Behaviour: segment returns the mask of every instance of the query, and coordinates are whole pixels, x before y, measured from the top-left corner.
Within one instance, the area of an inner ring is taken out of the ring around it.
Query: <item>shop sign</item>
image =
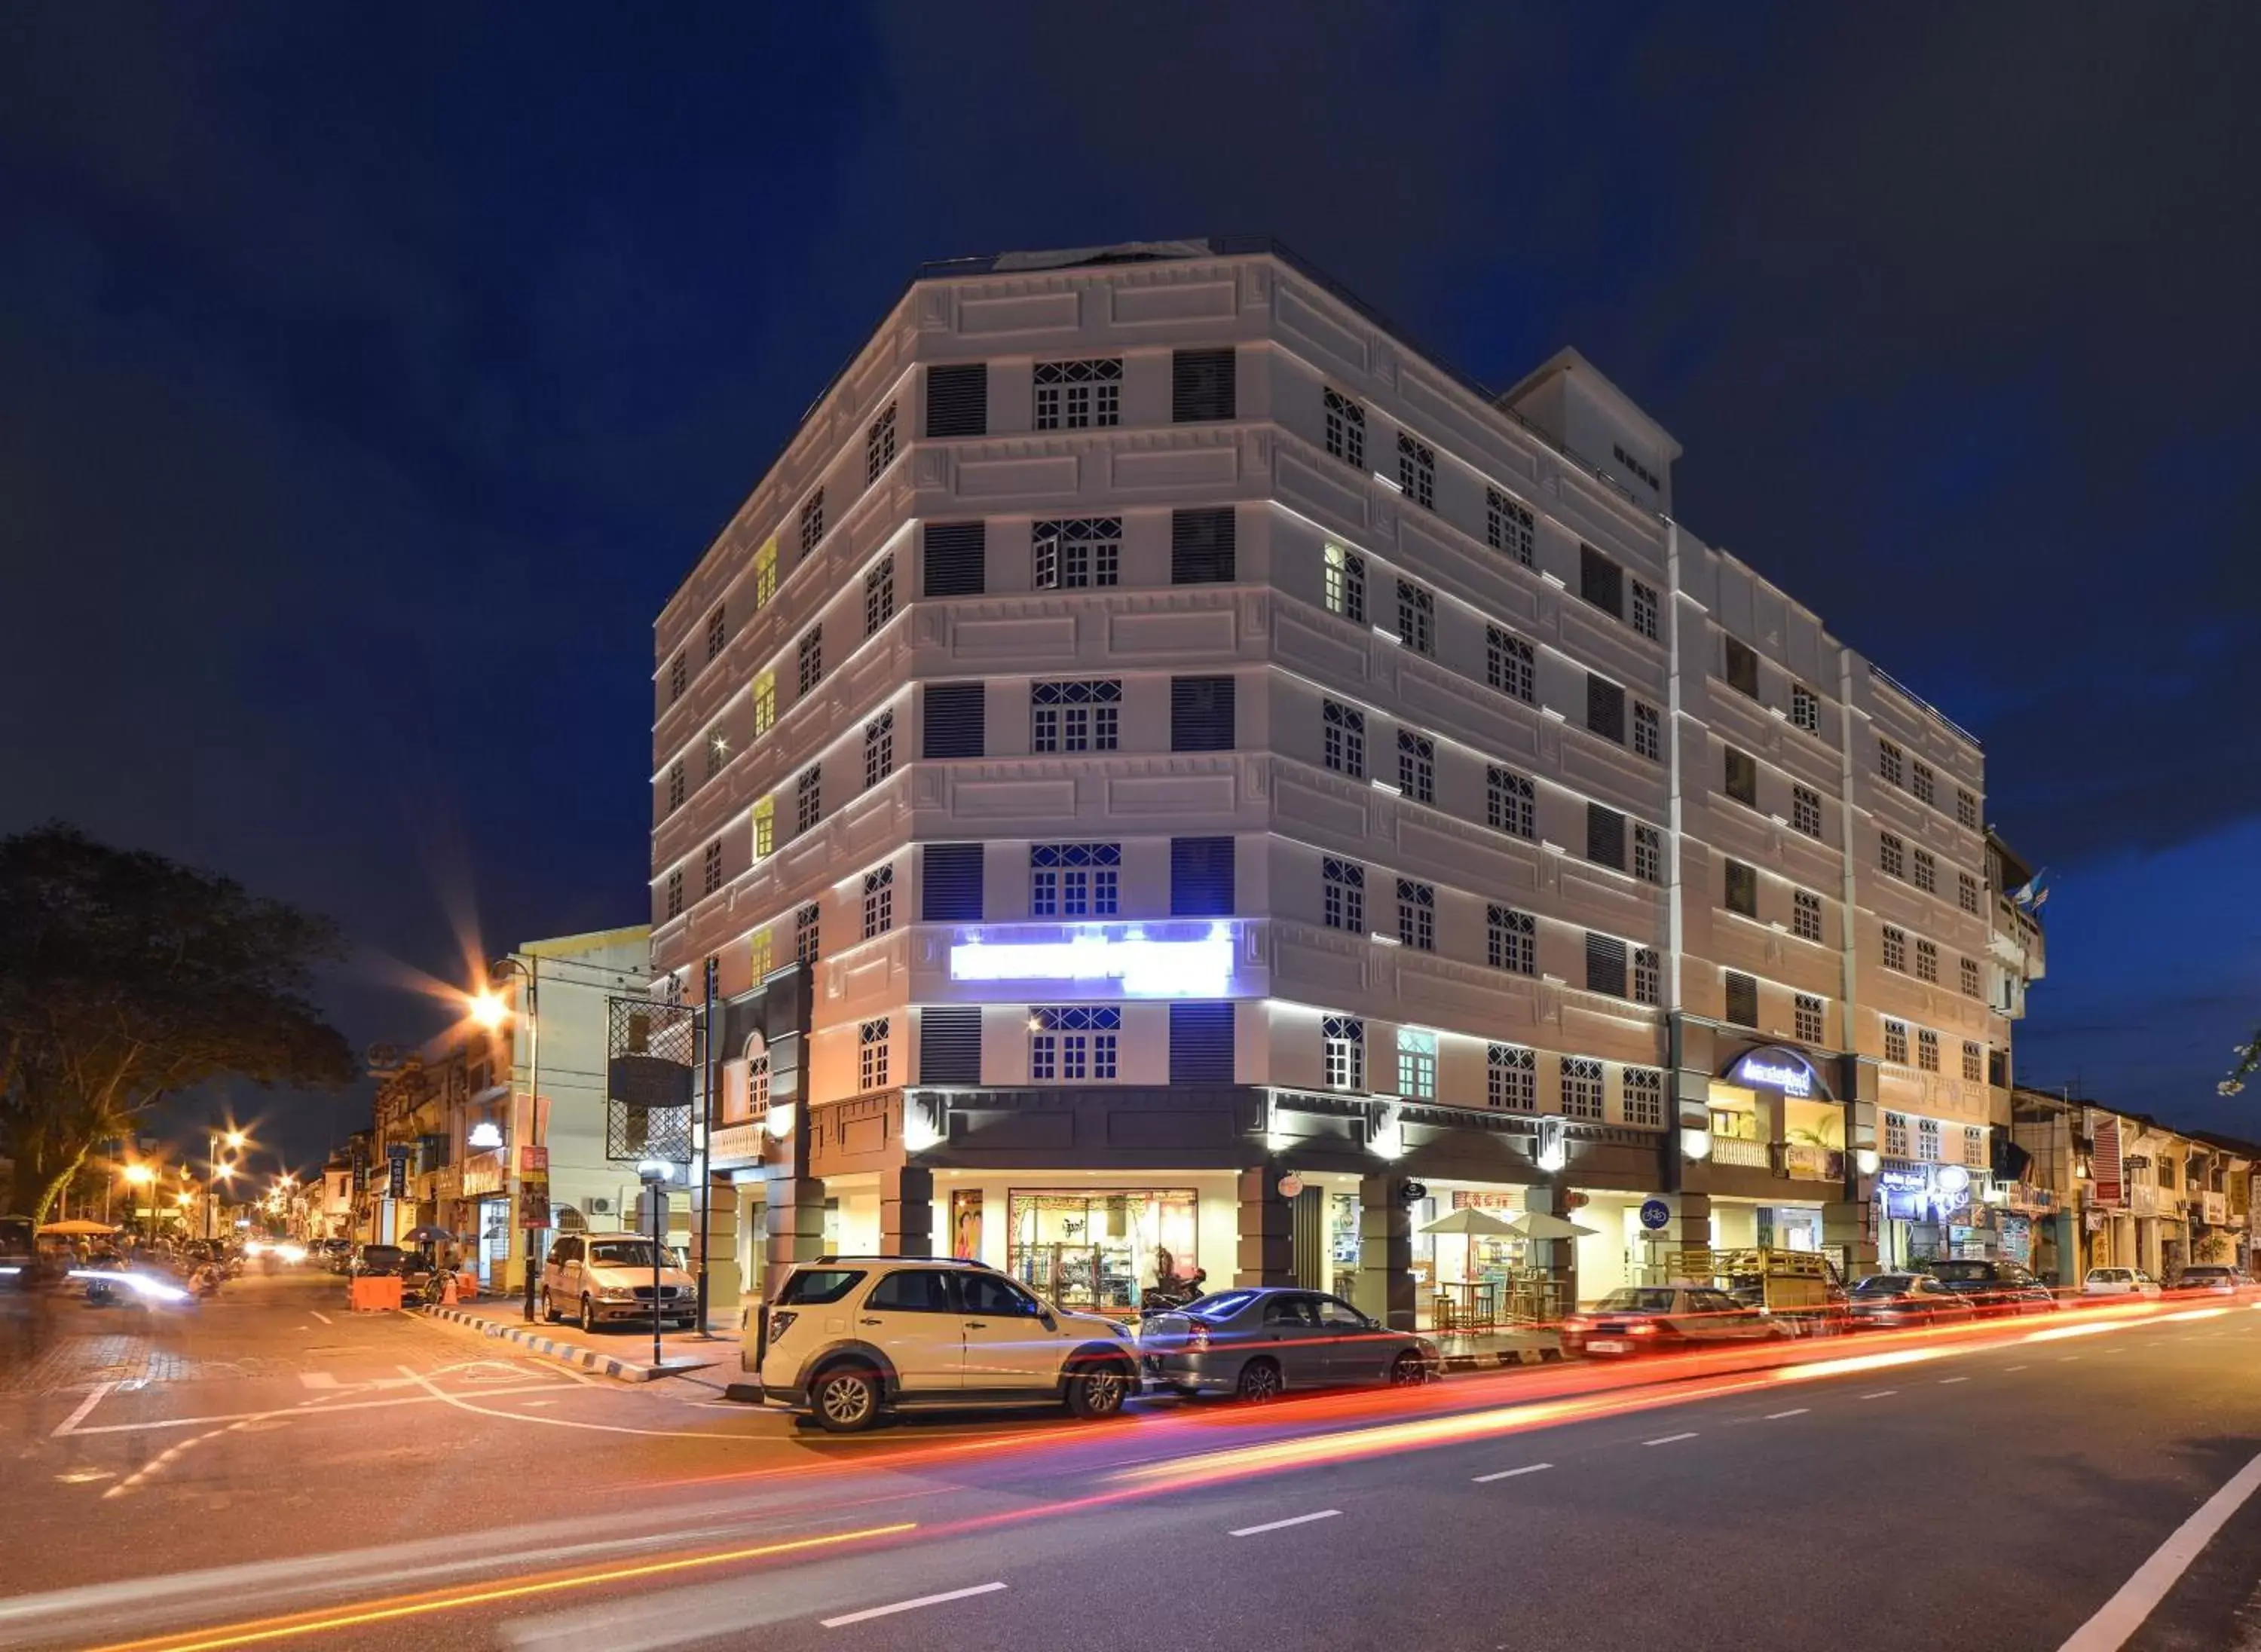
[[[549,1153],[546,1146],[521,1146],[520,1152],[520,1168],[522,1175],[546,1175],[549,1169]]]
[[[2220,1225],[2226,1222],[2228,1215],[2226,1194],[2209,1190],[2201,1194],[2203,1220],[2211,1225]]]
[[[1134,997],[1218,996],[1230,989],[1235,954],[1233,925],[1221,923],[1209,925],[1204,932],[1183,938],[1150,934],[1148,926],[1135,924],[1095,924],[1063,939],[1038,941],[966,941],[950,947],[950,978],[962,981],[1119,981],[1123,995]]]
[[[504,1142],[500,1125],[492,1121],[483,1121],[472,1125],[467,1133],[466,1146],[475,1152],[489,1151],[501,1147]]]
[[[1281,1198],[1292,1200],[1299,1196],[1305,1185],[1302,1178],[1292,1173],[1279,1177],[1277,1189]]]
[[[521,1181],[520,1199],[519,1226],[529,1230],[547,1229],[550,1222],[548,1178],[545,1174],[538,1178],[528,1178]]]
[[[1516,1193],[1478,1190],[1457,1189],[1451,1193],[1452,1210],[1472,1209],[1494,1210],[1519,1211],[1521,1196]]]
[[[503,1160],[499,1153],[484,1153],[467,1157],[461,1170],[461,1191],[465,1197],[477,1197],[499,1191],[504,1181]]]
[[[1725,1081],[1745,1088],[1771,1089],[1793,1098],[1834,1099],[1818,1072],[1805,1056],[1787,1046],[1773,1045],[1749,1050],[1731,1062],[1722,1076]]]
[[[413,1150],[405,1146],[391,1146],[387,1147],[388,1167],[387,1192],[390,1197],[396,1199],[406,1198],[409,1158]]]

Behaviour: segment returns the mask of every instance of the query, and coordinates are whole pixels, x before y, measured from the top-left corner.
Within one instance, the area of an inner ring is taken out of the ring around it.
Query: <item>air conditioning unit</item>
[[[614,1210],[614,1203],[610,1198],[592,1197],[588,1202],[588,1207],[592,1215],[606,1215],[612,1214]]]

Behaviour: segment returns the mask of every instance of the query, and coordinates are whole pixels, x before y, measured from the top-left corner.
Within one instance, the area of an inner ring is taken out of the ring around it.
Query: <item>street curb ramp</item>
[[[710,1361],[681,1361],[657,1364],[622,1359],[456,1308],[435,1306],[421,1311],[426,1318],[456,1323],[478,1331],[488,1337],[511,1341],[537,1353],[624,1382],[640,1383],[704,1368]]]

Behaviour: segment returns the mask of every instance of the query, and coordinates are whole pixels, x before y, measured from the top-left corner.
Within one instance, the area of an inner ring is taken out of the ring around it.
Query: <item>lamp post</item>
[[[646,1159],[638,1165],[640,1178],[647,1189],[653,1212],[652,1290],[652,1363],[656,1367],[662,1363],[662,1256],[666,1237],[668,1207],[665,1191],[673,1175],[673,1166],[664,1160]]]
[[[538,960],[510,955],[490,966],[489,984],[472,997],[470,1013],[473,1020],[491,1032],[499,1029],[512,1013],[507,1001],[494,989],[495,980],[512,972],[522,976],[525,985],[523,1019],[528,1033],[528,1068],[526,1140],[513,1140],[510,1147],[518,1162],[516,1168],[517,1185],[522,1191],[527,1146],[542,1147],[539,1059]],[[541,1235],[547,1232],[546,1224],[539,1228],[520,1226],[523,1292],[523,1319],[531,1324],[535,1318],[537,1268],[536,1253]],[[511,1167],[506,1165],[503,1183],[507,1197],[513,1185]],[[522,1214],[515,1209],[523,1194],[509,1197],[513,1221]]]
[[[150,1186],[156,1180],[156,1173],[153,1167],[144,1162],[133,1162],[125,1166],[121,1174],[129,1189],[127,1202],[129,1219],[138,1221],[139,1206],[131,1189]]]
[[[209,1240],[218,1238],[215,1229],[218,1193],[223,1176],[232,1181],[236,1171],[233,1160],[223,1167],[219,1156],[223,1142],[231,1153],[240,1152],[245,1146],[247,1138],[243,1131],[231,1127],[225,1131],[216,1129],[208,1131],[208,1160],[210,1171],[210,1196],[207,1202],[205,1238]]]

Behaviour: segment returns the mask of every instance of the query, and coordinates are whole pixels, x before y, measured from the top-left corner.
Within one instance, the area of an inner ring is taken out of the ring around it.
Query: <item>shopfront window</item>
[[[1167,1251],[1174,1273],[1187,1275],[1196,1267],[1197,1194],[1192,1189],[1015,1189],[1008,1191],[1008,1272],[1061,1307],[1123,1311],[1135,1308],[1140,1290],[1155,1281],[1159,1252]]]

